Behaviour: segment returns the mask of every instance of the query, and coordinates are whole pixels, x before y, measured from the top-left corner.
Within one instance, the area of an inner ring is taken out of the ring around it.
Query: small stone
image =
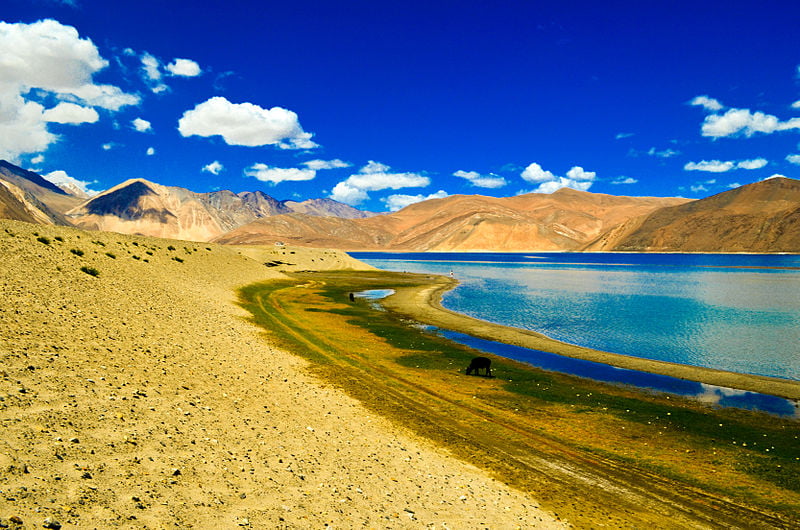
[[[172,473],[173,476],[179,476],[182,474],[180,470],[181,469],[175,468]]]
[[[48,517],[44,519],[43,526],[45,528],[56,530],[58,530],[62,528],[62,524],[58,521],[50,517]]]
[[[23,520],[19,517],[15,515],[14,515],[10,517],[9,520],[11,523],[19,525],[23,524]]]
[[[91,479],[93,478],[91,474],[87,471],[82,474],[81,478],[86,479]]]
[[[77,437],[73,437],[72,439],[71,437],[69,441],[72,443],[79,443],[79,439]]]

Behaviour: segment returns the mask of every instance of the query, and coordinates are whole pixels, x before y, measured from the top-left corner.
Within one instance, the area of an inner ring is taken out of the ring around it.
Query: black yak
[[[485,357],[477,357],[472,359],[469,365],[466,370],[466,374],[471,375],[474,371],[475,375],[479,375],[479,370],[483,368],[485,377],[492,377],[491,372],[491,360]]]

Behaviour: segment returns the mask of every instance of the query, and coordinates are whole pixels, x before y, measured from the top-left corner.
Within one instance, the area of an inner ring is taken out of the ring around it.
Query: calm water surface
[[[449,275],[451,271],[461,284],[444,296],[443,305],[449,309],[501,324],[538,331],[559,340],[616,353],[718,369],[800,380],[800,255],[731,255],[531,253],[519,254],[467,253],[361,253],[351,255],[381,269]]]

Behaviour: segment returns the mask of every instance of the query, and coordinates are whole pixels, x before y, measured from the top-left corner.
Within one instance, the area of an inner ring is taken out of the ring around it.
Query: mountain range
[[[42,224],[71,225],[86,229],[228,244],[271,245],[277,242],[349,250],[438,251],[607,251],[670,252],[800,252],[800,181],[777,176],[702,199],[612,196],[563,188],[551,194],[530,194],[500,198],[477,195],[457,195],[415,203],[394,213],[372,214],[329,199],[282,202],[260,191],[236,193],[229,191],[198,193],[179,187],[165,186],[142,179],[131,179],[88,199],[71,190],[60,188],[35,173],[0,160],[0,217]]]

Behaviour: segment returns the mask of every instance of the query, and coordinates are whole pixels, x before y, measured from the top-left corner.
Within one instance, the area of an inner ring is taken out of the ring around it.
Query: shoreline
[[[454,288],[459,282],[442,276],[428,276],[433,279],[431,284],[415,287],[397,287],[395,293],[380,301],[386,308],[423,323],[493,341],[633,370],[678,378],[723,387],[766,394],[793,400],[800,400],[800,382],[759,375],[745,374],[636,357],[597,350],[559,341],[535,332],[485,321],[446,309],[440,304],[444,293]]]

